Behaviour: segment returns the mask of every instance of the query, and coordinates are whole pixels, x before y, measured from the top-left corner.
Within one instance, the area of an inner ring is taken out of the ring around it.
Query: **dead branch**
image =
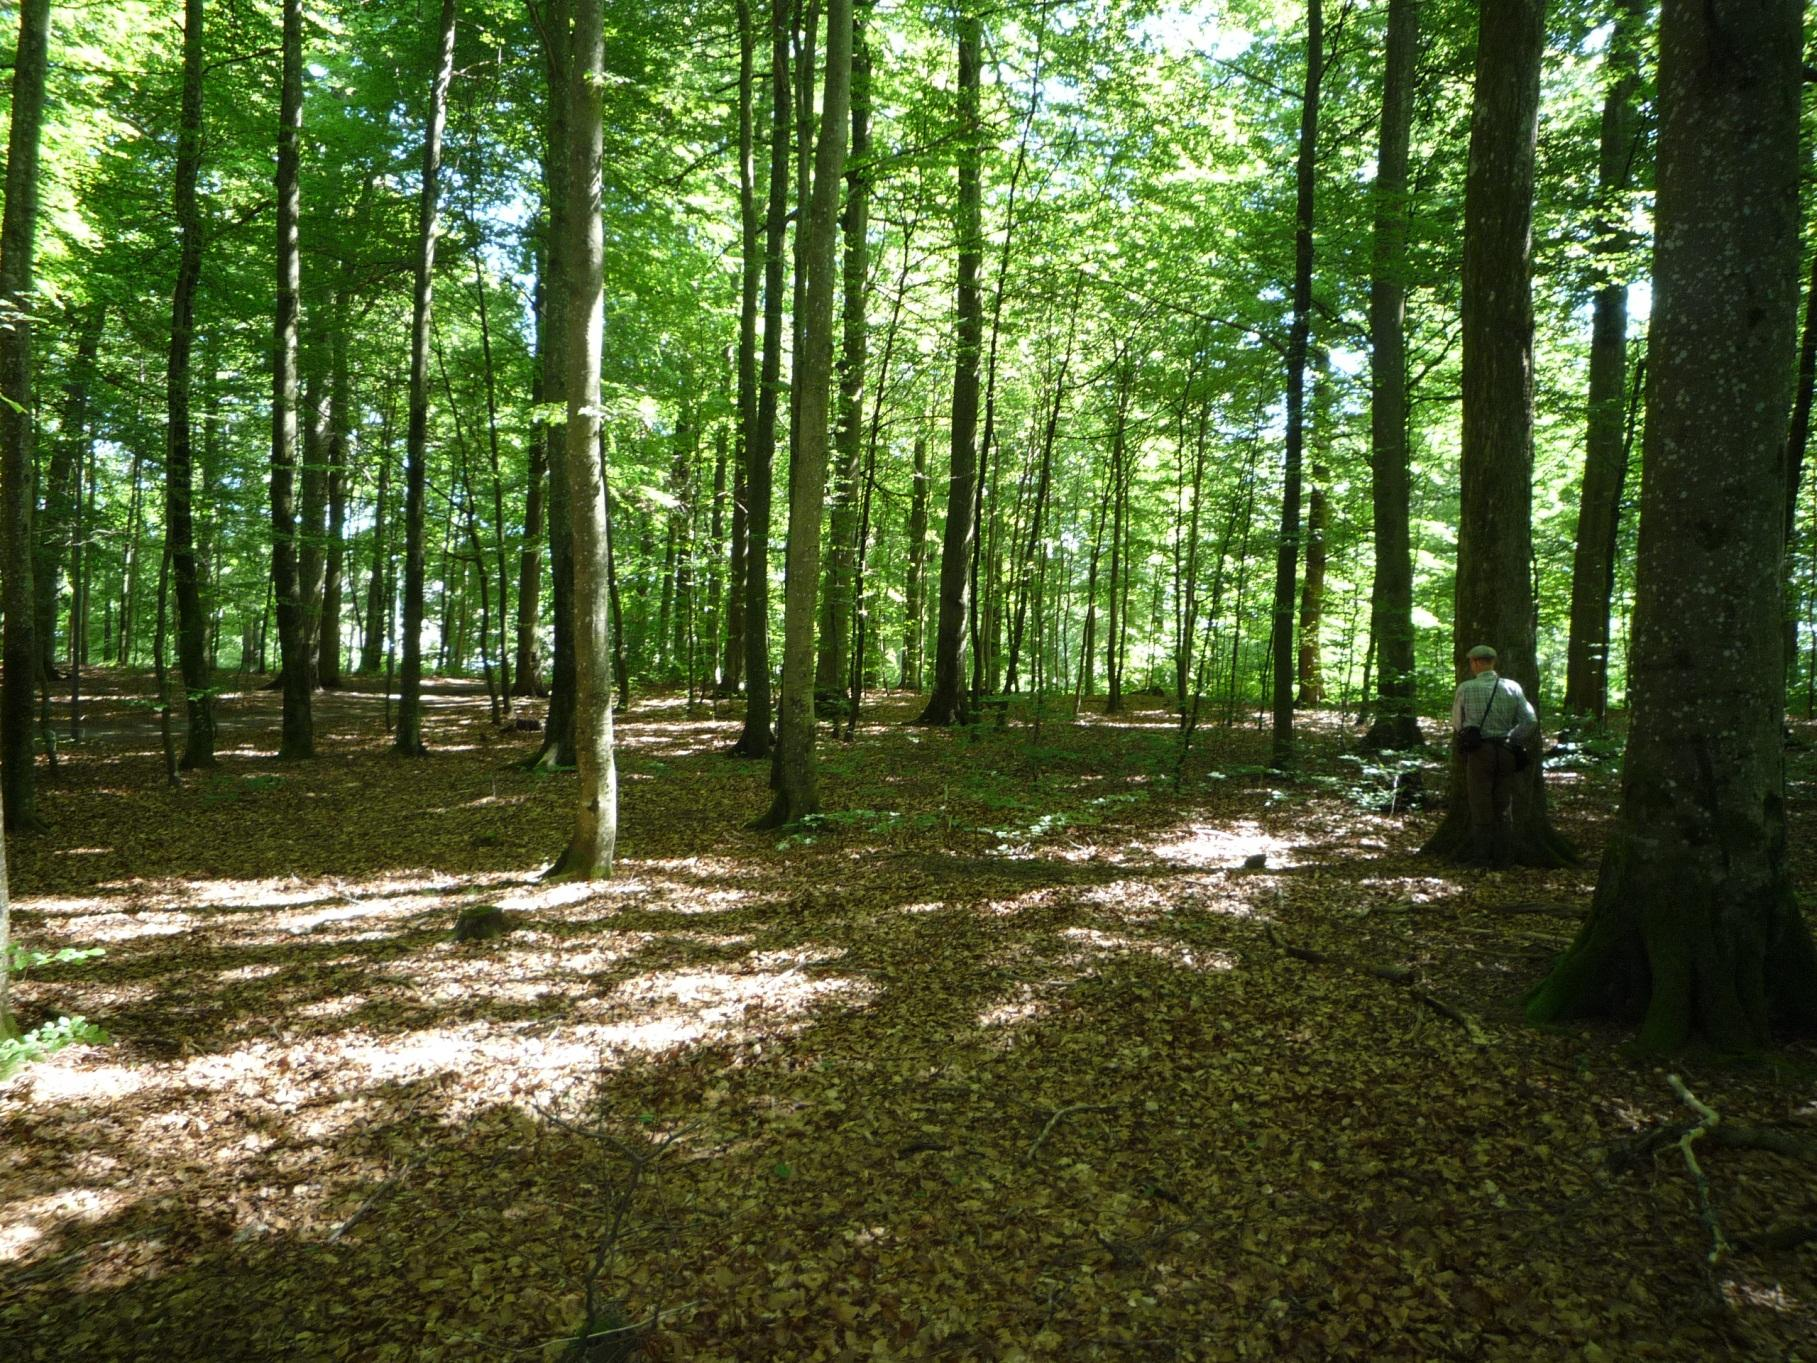
[[[369,1214],[378,1203],[401,1183],[413,1170],[417,1162],[413,1156],[396,1172],[381,1182],[353,1213],[340,1223],[327,1237],[326,1243],[335,1243]]]
[[[1030,1147],[1025,1159],[1031,1162],[1040,1147],[1057,1123],[1064,1117],[1082,1112],[1113,1111],[1117,1106],[1113,1104],[1093,1103],[1079,1103],[1061,1107],[1054,1112]]]
[[[1293,945],[1282,939],[1272,923],[1266,923],[1264,929],[1270,942],[1290,957],[1310,963],[1349,969],[1407,988],[1418,1001],[1461,1027],[1475,1046],[1488,1046],[1490,1037],[1471,1015],[1428,992],[1414,987],[1417,977],[1412,968],[1348,960],[1312,949]]]
[[[1721,1118],[1718,1113],[1695,1097],[1676,1074],[1668,1074],[1667,1083],[1680,1100],[1698,1114],[1700,1121],[1685,1132],[1678,1143],[1698,1196],[1701,1217],[1711,1234],[1713,1244],[1706,1261],[1714,1269],[1731,1249],[1713,1209],[1708,1181],[1697,1160],[1693,1148],[1696,1141],[1720,1126]]]

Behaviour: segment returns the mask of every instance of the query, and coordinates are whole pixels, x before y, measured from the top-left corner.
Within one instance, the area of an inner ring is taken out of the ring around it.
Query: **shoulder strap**
[[[1477,724],[1479,730],[1485,727],[1495,701],[1501,692],[1499,676],[1491,691]]]

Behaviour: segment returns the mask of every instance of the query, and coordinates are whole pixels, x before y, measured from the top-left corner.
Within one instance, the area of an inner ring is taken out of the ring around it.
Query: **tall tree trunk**
[[[1383,99],[1377,159],[1370,294],[1371,386],[1371,461],[1375,567],[1371,601],[1371,632],[1377,661],[1375,713],[1364,743],[1374,750],[1398,750],[1420,745],[1413,621],[1405,329],[1409,149],[1413,114],[1413,83],[1418,34],[1418,0],[1389,0]]]
[[[379,468],[372,534],[372,566],[368,586],[364,632],[358,670],[364,674],[375,674],[381,666],[381,654],[386,651],[386,627],[390,558],[389,552],[391,447],[395,391],[388,391],[378,445]]]
[[[1073,297],[1074,314],[1070,315],[1065,349],[1055,374],[1052,397],[1042,437],[1027,536],[1016,568],[1017,592],[1009,639],[1006,684],[1007,691],[1018,690],[1020,656],[1026,619],[1041,549],[1046,509],[1052,484],[1053,456],[1071,361],[1078,292],[1076,287]]]
[[[975,10],[967,4],[958,18],[958,94],[959,98],[957,239],[958,243],[954,376],[948,497],[939,583],[939,612],[935,646],[934,688],[917,724],[952,725],[962,719],[961,657],[967,613],[969,576],[975,527],[975,504],[978,469],[977,431],[983,320],[979,282],[984,241],[982,227],[981,22]]]
[[[1282,508],[1277,548],[1273,614],[1273,677],[1271,766],[1280,771],[1292,766],[1294,754],[1293,709],[1295,649],[1294,613],[1299,552],[1305,385],[1311,317],[1318,117],[1324,62],[1322,0],[1309,0],[1307,7],[1307,55],[1298,145],[1294,272],[1291,319],[1286,351],[1285,445]]]
[[[908,547],[906,568],[904,613],[905,629],[901,683],[904,688],[918,690],[922,682],[922,658],[924,606],[923,591],[927,552],[928,508],[927,437],[924,429],[918,428],[914,442],[911,496],[907,530]]]
[[[406,456],[405,572],[403,607],[403,650],[395,747],[400,754],[417,755],[425,751],[421,733],[422,631],[424,608],[424,527],[433,275],[435,263],[442,142],[455,39],[456,0],[442,0],[439,28],[439,56],[431,87],[419,201],[419,228],[415,268],[409,409]]]
[[[79,496],[79,473],[87,456],[89,399],[107,312],[104,300],[90,303],[73,329],[78,337],[59,415],[59,436],[48,464],[34,536],[34,636],[41,659],[40,670],[44,681],[55,680],[57,602],[65,552],[69,549]]]
[[[1108,568],[1108,605],[1105,636],[1106,693],[1105,714],[1120,713],[1122,706],[1122,679],[1120,644],[1126,624],[1123,585],[1129,570],[1127,546],[1129,458],[1127,432],[1129,409],[1133,397],[1134,367],[1126,352],[1117,377],[1111,453],[1110,504],[1111,547]]]
[[[606,586],[607,551],[606,492],[601,453],[599,400],[604,297],[601,201],[603,23],[602,0],[575,0],[572,56],[570,60],[567,175],[568,221],[577,228],[563,286],[568,298],[566,461],[571,477],[576,683],[575,721],[578,791],[575,831],[563,853],[549,874],[583,880],[610,875],[617,834],[617,795],[611,708],[611,631]]]
[[[299,161],[302,108],[302,0],[283,0],[283,72],[277,164],[277,288],[274,359],[271,500],[273,527],[273,585],[283,677],[283,715],[279,757],[291,760],[313,757],[313,724],[308,664],[304,647],[304,603],[301,598],[294,491],[298,454],[298,381],[300,278],[299,224],[300,220]]]
[[[819,569],[821,521],[826,486],[840,185],[844,175],[853,57],[852,0],[828,0],[825,71],[811,195],[804,207],[807,287],[801,358],[796,380],[800,435],[792,459],[783,663],[776,790],[770,811],[759,821],[759,827],[779,827],[818,812],[819,800],[814,745],[814,636]]]
[[[1590,918],[1527,1009],[1536,1021],[1605,1011],[1640,1020],[1640,1043],[1670,1051],[1697,1035],[1723,1050],[1754,1051],[1768,1045],[1774,1025],[1817,1029],[1817,953],[1794,895],[1787,853],[1783,743],[1784,678],[1779,598],[1784,486],[1783,453],[1797,302],[1801,2],[1789,0],[1736,4],[1667,0],[1662,10],[1655,286],[1633,635],[1630,736],[1624,760],[1621,811],[1602,862]]]
[[[332,317],[335,304],[331,305],[331,320],[312,328],[313,334],[303,347],[305,367],[311,371],[305,383],[300,480],[301,491],[298,533],[299,586],[303,608],[304,650],[311,692],[318,686],[317,658],[323,618],[322,614],[326,569],[326,534],[328,511],[328,469],[331,415],[330,408],[329,350],[336,327]]]
[[[1600,135],[1598,186],[1600,206],[1591,250],[1604,265],[1604,281],[1594,300],[1588,388],[1586,453],[1574,560],[1564,710],[1602,722],[1607,705],[1610,622],[1618,526],[1628,453],[1624,427],[1627,333],[1627,286],[1617,277],[1627,241],[1626,198],[1638,137],[1639,48],[1646,17],[1644,0],[1619,0],[1606,56],[1607,80]]]
[[[523,537],[519,560],[516,630],[516,657],[511,692],[514,697],[532,698],[539,694],[538,622],[540,613],[542,568],[540,542],[544,532],[545,504],[550,426],[539,419],[530,433]],[[541,253],[535,300],[537,350],[539,358],[544,348],[547,306],[547,246]],[[532,403],[539,409],[546,402],[541,364],[537,365],[532,382]]]
[[[498,590],[498,648],[500,719],[509,722],[512,704],[511,642],[508,633],[510,575],[506,543],[496,380],[484,273],[477,249],[474,254],[476,303],[480,330],[487,419],[487,446],[494,525],[494,543]],[[478,570],[483,574],[486,568],[482,560]]]
[[[0,782],[6,831],[42,829],[35,802],[33,711],[39,664],[35,636],[31,524],[33,503],[32,301],[40,134],[43,118],[49,26],[49,0],[22,0],[13,81],[4,214],[0,221],[0,535],[4,588],[3,680],[0,684]],[[4,995],[0,995],[0,1026],[4,1026]]]
[[[546,292],[541,363],[545,405],[557,405],[565,412],[568,375],[568,300],[562,295],[571,273],[567,262],[574,234],[569,221],[568,168],[569,118],[568,82],[572,55],[570,34],[573,0],[549,0],[544,12],[548,131],[544,146],[544,176],[548,213],[545,275],[555,286]],[[558,422],[549,431],[548,523],[553,624],[550,689],[543,744],[532,765],[569,768],[576,765],[574,711],[576,693],[571,503],[565,426]]]
[[[347,454],[351,421],[351,374],[347,363],[350,326],[348,296],[344,287],[334,300],[336,323],[331,345],[325,479],[327,503],[323,581],[316,658],[316,681],[323,688],[338,688],[342,685],[341,632],[344,593]]]
[[[769,535],[772,495],[772,466],[780,392],[783,331],[784,248],[787,229],[790,132],[793,115],[789,66],[790,28],[787,0],[772,0],[772,116],[764,272],[764,341],[755,430],[748,452],[748,497],[744,565],[744,615],[746,712],[742,732],[731,753],[750,758],[770,757],[774,740],[770,725],[771,698],[768,635],[769,595]]]
[[[1305,574],[1301,589],[1298,656],[1299,707],[1316,707],[1324,702],[1321,637],[1325,600],[1329,514],[1326,486],[1329,476],[1327,462],[1332,448],[1334,399],[1328,352],[1321,348],[1312,358],[1315,372],[1311,437],[1313,451],[1312,484],[1308,496],[1305,544]]]
[[[184,27],[184,74],[181,135],[175,171],[174,202],[181,247],[173,295],[170,352],[167,372],[166,539],[176,598],[178,663],[186,698],[187,729],[181,767],[188,770],[215,765],[213,716],[206,642],[207,618],[200,595],[192,507],[191,357],[194,337],[194,305],[201,264],[201,225],[196,193],[202,146],[204,26],[204,0],[186,0]]]
[[[764,225],[757,207],[755,152],[754,78],[756,34],[749,0],[736,0],[739,45],[738,119],[741,256],[737,382],[737,419],[726,595],[726,628],[718,695],[737,693],[744,670],[747,585],[749,466],[758,433],[757,321],[765,258],[761,234]]]
[[[1508,0],[1482,8],[1466,193],[1462,293],[1463,444],[1460,473],[1461,500],[1455,593],[1454,660],[1461,677],[1468,648],[1488,642],[1499,650],[1498,672],[1515,680],[1536,704],[1539,693],[1531,571],[1532,337],[1530,254],[1540,63],[1544,47],[1544,0]],[[1528,745],[1534,761],[1515,780],[1510,856],[1518,864],[1547,866],[1567,863],[1575,855],[1548,822],[1537,737]],[[1461,755],[1453,752],[1447,813],[1423,850],[1455,857],[1469,852],[1469,819]]]
[[[845,670],[849,655],[855,605],[855,562],[858,554],[859,478],[864,442],[863,406],[868,334],[866,324],[869,204],[869,59],[863,35],[868,4],[855,12],[851,80],[851,141],[843,222],[843,342],[838,361],[839,397],[835,445],[838,458],[838,476],[834,496],[815,682],[816,691],[842,693],[846,688]]]

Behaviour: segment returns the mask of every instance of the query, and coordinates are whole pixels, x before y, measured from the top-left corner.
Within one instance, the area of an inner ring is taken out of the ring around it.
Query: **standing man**
[[[1488,644],[1472,646],[1467,655],[1471,676],[1458,685],[1453,699],[1452,722],[1455,740],[1464,762],[1470,822],[1470,862],[1496,867],[1507,863],[1514,774],[1527,765],[1526,745],[1538,731],[1537,715],[1518,683],[1496,673],[1497,651]]]

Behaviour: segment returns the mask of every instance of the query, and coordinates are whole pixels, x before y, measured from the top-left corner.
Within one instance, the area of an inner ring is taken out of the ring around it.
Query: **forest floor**
[[[1699,1143],[1714,1216],[1735,1247],[1719,1260],[1678,1146],[1623,1160],[1639,1134],[1691,1118],[1666,1083],[1669,1068],[1729,1120],[1817,1133],[1817,1049],[1805,1042],[1745,1067],[1694,1054],[1669,1065],[1631,1057],[1614,1027],[1526,1028],[1517,1000],[1575,931],[1615,799],[1615,760],[1581,751],[1550,770],[1557,823],[1589,856],[1577,870],[1467,874],[1414,855],[1436,814],[1385,809],[1389,773],[1361,760],[1354,731],[1330,713],[1304,716],[1305,771],[1290,782],[1266,774],[1264,730],[1203,728],[1179,781],[1171,716],[1153,699],[1127,714],[960,733],[911,728],[912,697],[877,696],[853,743],[822,742],[825,820],[782,835],[746,829],[767,804],[766,766],[725,758],[738,716],[651,697],[620,717],[622,827],[617,878],[589,886],[538,881],[569,829],[574,778],[524,770],[534,735],[495,733],[473,687],[432,690],[423,760],[391,756],[378,694],[342,691],[320,701],[318,761],[278,765],[274,692],[223,699],[219,769],[167,790],[141,678],[102,675],[87,728],[40,787],[49,834],[11,840],[16,933],[29,947],[105,947],[104,958],[39,969],[16,990],[23,1022],[85,1013],[115,1038],[31,1064],[0,1087],[0,1355],[10,1360],[553,1360],[582,1321],[636,1326],[596,1342],[591,1359],[706,1360],[1817,1360],[1817,1241],[1772,1251],[1764,1234],[1817,1221],[1814,1167],[1780,1154]],[[1801,888],[1817,890],[1817,758],[1801,748],[1793,764],[1794,853]],[[478,903],[520,914],[508,936],[467,946],[449,939],[457,909]],[[1410,986],[1350,966],[1412,966]]]

